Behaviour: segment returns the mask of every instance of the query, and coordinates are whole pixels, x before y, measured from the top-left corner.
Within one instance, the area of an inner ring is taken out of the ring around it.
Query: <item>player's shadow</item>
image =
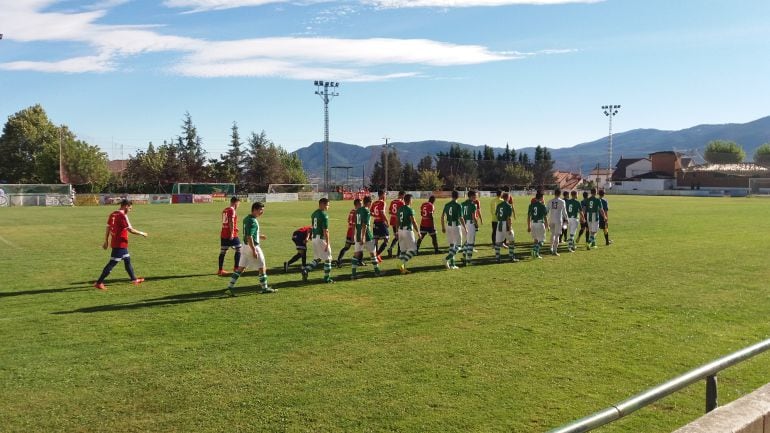
[[[0,292],[0,298],[6,297],[10,297],[30,295],[46,294],[67,292],[82,291],[91,290],[91,285],[86,286],[82,286],[76,287],[60,288],[42,289],[21,291],[5,292]]]
[[[156,276],[144,277],[146,281],[158,281],[175,279],[190,278],[196,277],[214,275],[210,273],[201,273],[199,274],[173,275],[161,276]],[[92,284],[96,281],[95,280],[75,282],[71,283],[72,285],[87,284]],[[116,281],[126,282],[130,281],[126,278],[115,280],[109,280],[112,281]],[[124,272],[123,276],[127,275]],[[117,271],[113,271],[113,273]]]

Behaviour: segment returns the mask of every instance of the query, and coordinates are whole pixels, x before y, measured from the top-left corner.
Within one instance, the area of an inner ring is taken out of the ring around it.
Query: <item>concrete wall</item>
[[[705,415],[699,419],[675,431],[675,433],[770,433],[770,383],[750,394],[717,409]]]

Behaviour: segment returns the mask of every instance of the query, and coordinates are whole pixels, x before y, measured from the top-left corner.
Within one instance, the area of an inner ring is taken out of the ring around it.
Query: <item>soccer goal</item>
[[[749,178],[749,195],[754,196],[770,196],[770,178]]]

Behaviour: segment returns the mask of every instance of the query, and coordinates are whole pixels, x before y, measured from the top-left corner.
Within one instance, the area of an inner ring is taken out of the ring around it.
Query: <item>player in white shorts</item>
[[[501,261],[500,250],[503,244],[507,242],[508,247],[509,257],[512,262],[519,261],[515,258],[514,251],[514,232],[511,223],[511,218],[513,214],[513,209],[512,205],[508,203],[508,193],[504,192],[495,208],[494,217],[496,220],[494,227],[494,246],[496,259],[499,264]]]
[[[562,232],[562,222],[568,218],[565,201],[561,197],[561,192],[559,188],[554,189],[554,197],[549,201],[547,206],[549,211],[548,219],[550,223],[549,227],[551,232],[551,245],[550,250],[552,255],[559,256],[558,249]]]
[[[542,258],[540,251],[545,239],[546,230],[546,226],[548,222],[547,209],[543,203],[543,194],[539,191],[536,195],[535,200],[529,205],[527,221],[528,229],[533,238],[532,256],[535,258]]]
[[[451,194],[452,200],[445,205],[441,217],[442,232],[446,233],[446,236],[449,247],[448,254],[445,259],[447,269],[457,269],[454,258],[456,254],[462,247],[462,235],[461,231],[465,229],[465,221],[462,214],[462,206],[458,203],[459,193],[457,190],[453,190]]]
[[[357,277],[357,269],[362,263],[364,250],[369,252],[373,262],[375,275],[379,277],[380,273],[379,265],[383,259],[378,255],[377,250],[376,243],[373,238],[371,227],[371,214],[369,209],[371,205],[371,196],[365,196],[362,203],[360,199],[357,199],[353,202],[356,209],[356,216],[354,254],[351,266],[351,279],[355,280]]]
[[[568,247],[570,252],[575,252],[575,234],[581,222],[582,216],[580,203],[577,199],[577,191],[573,190],[570,194],[570,198],[566,200],[568,219]]]
[[[247,246],[241,256],[238,266],[231,276],[231,279],[224,293],[229,296],[236,296],[232,290],[237,281],[246,268],[257,269],[260,275],[259,281],[261,286],[260,293],[272,293],[276,291],[268,286],[268,280],[265,256],[259,244],[261,240],[265,240],[267,236],[260,234],[259,223],[257,218],[262,216],[264,212],[264,205],[260,202],[252,203],[251,214],[244,219],[244,239]]]

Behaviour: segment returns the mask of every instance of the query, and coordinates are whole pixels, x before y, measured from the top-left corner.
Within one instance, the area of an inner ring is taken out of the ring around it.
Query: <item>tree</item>
[[[395,149],[388,150],[387,164],[388,166],[388,188],[392,190],[401,189],[401,184],[402,164],[396,150]],[[370,179],[371,179],[371,185],[376,189],[385,188],[385,172],[383,167],[385,167],[385,152],[380,153],[380,160],[375,162]]]
[[[535,152],[534,163],[532,169],[533,180],[534,184],[541,189],[548,185],[554,184],[553,171],[554,162],[551,158],[551,154],[546,147],[537,146]]]
[[[525,187],[531,185],[534,177],[532,172],[527,170],[521,164],[513,164],[505,166],[502,179],[505,184],[513,186],[521,186]]]
[[[100,191],[108,182],[110,178],[110,174],[108,168],[108,157],[99,147],[90,145],[81,140],[77,140],[72,137],[62,142],[62,167],[64,174],[61,180],[70,183],[80,185],[88,185],[91,193]]]
[[[445,181],[446,188],[455,188],[474,187],[478,186],[478,163],[475,159],[472,151],[462,148],[458,144],[454,144],[450,147],[449,152],[441,152],[437,153],[437,170],[439,174]]]
[[[403,167],[401,178],[401,188],[407,190],[415,190],[418,188],[420,180],[420,174],[412,163],[406,163]]]
[[[41,105],[37,104],[22,110],[9,117],[3,128],[3,132],[0,138],[0,180],[6,181],[10,183],[45,183],[58,182],[59,130],[49,119]]]
[[[432,171],[433,169],[433,159],[430,155],[426,155],[419,161],[417,166],[417,170],[421,172],[424,171]]]
[[[755,152],[753,159],[756,164],[764,165],[765,166],[770,165],[770,143],[765,143],[758,147]]]
[[[246,171],[244,175],[244,183],[248,191],[259,192],[266,192],[270,183],[284,183],[284,169],[279,148],[268,138],[264,130],[257,134],[252,132],[247,141],[248,150],[245,160]]]
[[[419,180],[418,185],[420,190],[425,191],[436,191],[440,190],[443,186],[443,181],[440,177],[438,172],[433,170],[424,170],[419,172]]]
[[[182,136],[177,136],[177,147],[179,158],[182,162],[187,180],[191,182],[204,180],[206,172],[205,166],[206,160],[202,144],[202,139],[197,133],[197,129],[193,123],[189,112],[185,112],[183,123],[181,126],[182,132]]]
[[[743,161],[745,157],[745,152],[740,145],[732,141],[718,140],[714,140],[707,144],[704,157],[709,163],[718,164],[722,164],[739,163]]]

